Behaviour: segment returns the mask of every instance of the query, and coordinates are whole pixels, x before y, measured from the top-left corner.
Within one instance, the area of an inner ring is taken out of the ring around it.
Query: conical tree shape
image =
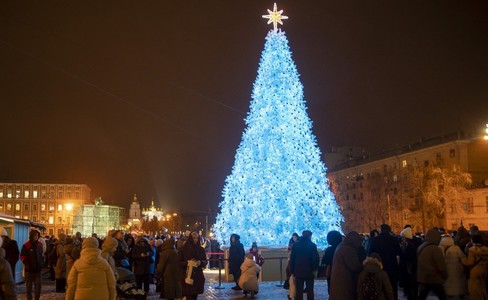
[[[326,169],[320,158],[320,151],[317,146],[303,96],[303,88],[295,65],[292,59],[286,36],[281,30],[271,30],[267,36],[253,90],[249,113],[245,121],[247,125],[237,152],[232,172],[227,178],[223,192],[223,198],[214,228],[218,240],[228,246],[231,233],[238,233],[241,237],[241,242],[247,247],[255,241],[261,246],[268,245],[287,245],[292,233],[296,232],[300,234],[302,230],[309,229],[313,231],[313,240],[319,245],[326,245],[326,235],[331,230],[340,230],[340,223],[343,219],[334,197],[329,188],[326,176]]]

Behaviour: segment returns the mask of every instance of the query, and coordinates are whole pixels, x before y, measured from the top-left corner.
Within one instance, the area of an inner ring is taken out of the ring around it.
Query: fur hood
[[[376,273],[382,270],[383,268],[383,264],[377,259],[373,257],[367,257],[363,262],[364,270],[370,273]]]

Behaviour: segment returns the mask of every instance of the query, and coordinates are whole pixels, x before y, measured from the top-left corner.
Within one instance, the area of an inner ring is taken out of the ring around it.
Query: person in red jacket
[[[36,230],[31,230],[29,233],[29,239],[22,247],[20,254],[20,258],[24,266],[25,274],[26,290],[27,300],[32,300],[32,284],[34,283],[35,287],[34,292],[34,299],[39,300],[41,292],[41,273],[43,266],[43,249],[42,244],[38,241],[39,237],[39,232]]]

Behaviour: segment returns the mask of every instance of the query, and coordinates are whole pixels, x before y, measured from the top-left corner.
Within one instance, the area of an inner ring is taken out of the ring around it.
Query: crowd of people
[[[488,299],[487,287],[488,283],[488,241],[475,225],[468,232],[463,226],[453,233],[448,233],[442,228],[431,228],[423,235],[413,233],[411,226],[407,225],[398,235],[391,232],[390,225],[382,224],[379,231],[372,230],[368,239],[356,232],[349,232],[339,244],[333,240],[330,232],[327,237],[330,245],[323,258],[322,263],[331,271],[325,275],[329,284],[329,295],[331,300],[356,299],[397,299],[400,292],[409,300],[414,299],[426,299],[429,294],[434,294],[439,299],[469,299],[476,300]],[[335,247],[334,252],[329,250]]]
[[[321,260],[310,230],[304,230],[300,235],[293,233],[289,241],[285,288],[289,290],[288,299],[302,300],[305,293],[308,300],[314,300],[314,280],[318,277],[327,278],[329,299],[333,300],[354,299],[397,299],[400,292],[408,299],[426,299],[429,294],[434,294],[440,299],[488,299],[488,241],[475,225],[468,230],[461,226],[457,231],[449,233],[442,228],[430,228],[424,235],[417,233],[408,225],[398,234],[393,233],[389,225],[383,223],[378,230],[372,230],[368,236],[352,231],[343,236],[339,231],[330,231],[327,235],[328,245]],[[19,259],[23,263],[27,299],[41,299],[41,273],[48,267],[51,279],[56,281],[56,292],[65,293],[68,300],[95,299],[116,299],[118,281],[129,273],[134,275],[136,286],[148,294],[150,284],[156,284],[156,291],[162,299],[195,299],[204,292],[205,279],[203,269],[209,267],[216,267],[215,263],[220,263],[220,247],[197,232],[188,232],[178,237],[172,237],[166,234],[158,237],[139,236],[135,237],[120,230],[110,231],[102,241],[95,233],[90,237],[82,238],[80,233],[70,237],[61,232],[57,238],[51,237],[42,238],[38,230],[32,229],[29,233],[29,238],[21,247],[3,231],[0,238],[0,299],[17,299],[15,284],[15,267]],[[252,298],[259,292],[259,281],[264,259],[255,241],[246,252],[238,234],[230,235],[230,246],[228,250],[228,270],[235,284],[232,289]]]

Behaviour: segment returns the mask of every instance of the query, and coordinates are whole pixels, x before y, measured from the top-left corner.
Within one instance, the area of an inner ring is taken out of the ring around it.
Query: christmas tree
[[[308,229],[313,231],[313,240],[320,246],[326,245],[326,235],[331,230],[340,230],[340,223],[343,219],[338,206],[332,193],[329,189],[325,167],[321,160],[320,153],[306,109],[302,87],[297,69],[292,59],[286,36],[277,26],[287,16],[281,16],[282,11],[277,11],[276,5],[268,16],[275,28],[268,33],[259,66],[258,73],[253,89],[250,110],[245,121],[246,127],[236,154],[235,161],[231,174],[227,177],[223,191],[223,198],[214,228],[217,239],[228,246],[230,235],[235,232],[241,236],[241,242],[247,247],[255,241],[261,246],[270,245],[287,245],[292,233]]]

